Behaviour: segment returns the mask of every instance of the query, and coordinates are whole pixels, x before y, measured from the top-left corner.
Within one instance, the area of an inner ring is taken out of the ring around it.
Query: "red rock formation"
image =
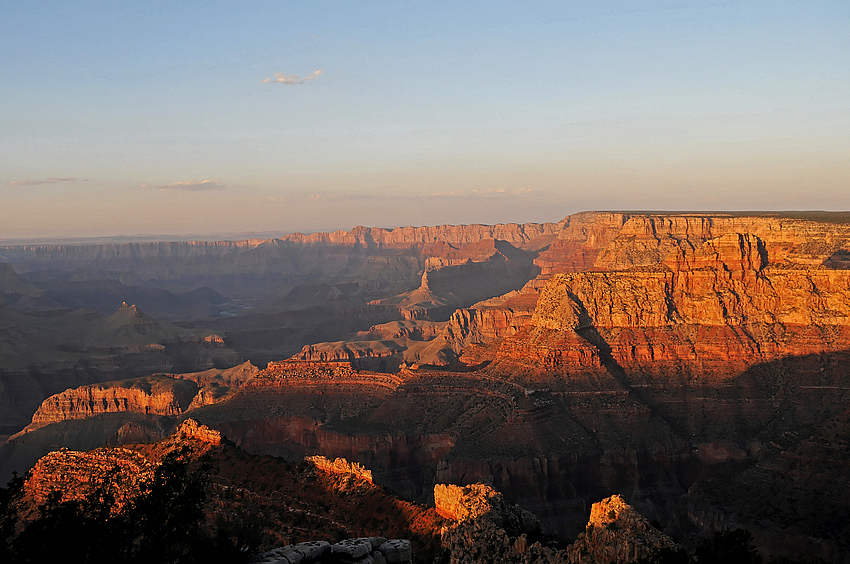
[[[106,447],[87,452],[80,452],[64,449],[52,452],[40,459],[27,477],[25,488],[36,504],[43,504],[51,492],[57,491],[61,492],[63,500],[82,500],[99,489],[113,496],[116,501],[115,511],[120,511],[124,504],[137,495],[141,483],[152,478],[154,465],[142,455],[132,450]]]
[[[614,277],[588,278],[587,284],[598,282],[606,283],[596,294],[624,291],[635,300],[642,299],[641,315],[657,314],[652,326],[669,325],[658,285],[661,280],[684,302],[682,313],[702,324],[722,325],[737,314],[722,314],[724,307],[732,307],[740,318],[742,304],[735,303],[736,292],[745,287],[743,298],[757,300],[756,307],[773,323],[773,313],[792,313],[783,319],[781,315],[774,321],[796,324],[825,321],[829,324],[845,324],[840,320],[825,319],[833,305],[823,304],[819,320],[797,315],[800,311],[800,302],[816,288],[843,284],[842,274],[834,268],[845,263],[838,259],[850,238],[850,224],[800,219],[769,214],[748,216],[684,214],[674,215],[583,213],[567,217],[557,240],[535,260],[542,273],[516,294],[488,300],[452,317],[446,331],[428,352],[436,359],[460,355],[471,345],[494,350],[490,344],[515,334],[530,322],[539,292],[551,276],[558,273],[581,273],[608,271],[631,272]],[[611,326],[628,327],[631,304],[625,298],[618,311],[611,311]],[[775,293],[764,285],[776,281],[783,286]],[[789,307],[780,302],[791,296],[797,302]],[[635,326],[645,327],[645,320],[634,319]],[[658,271],[638,273],[636,268]],[[820,265],[832,265],[832,270],[823,269]],[[490,352],[483,359],[493,358]]]
[[[641,515],[625,502],[621,496],[615,495],[594,504],[584,532],[567,549],[557,550],[543,546],[535,538],[539,524],[535,516],[515,506],[505,503],[500,493],[482,483],[463,487],[436,485],[435,498],[440,515],[455,522],[443,531],[442,538],[443,545],[450,553],[450,561],[457,563],[548,562],[554,564],[627,564],[649,556],[659,549],[676,549],[677,545],[669,538],[656,529]]]
[[[676,546],[674,542],[655,528],[641,515],[625,502],[621,496],[615,495],[593,504],[585,532],[565,551],[567,555],[566,561],[571,563],[624,564],[649,556],[658,549],[674,549]]]
[[[78,419],[85,419],[103,413],[134,412],[147,415],[177,416],[187,409],[198,388],[193,382],[177,380],[163,376],[145,378],[101,384],[96,384],[68,390],[46,399],[35,413],[32,422],[23,432],[26,433],[56,422]]]
[[[419,340],[430,340],[439,334],[445,326],[445,322],[420,321],[406,321],[395,321],[377,325],[370,327],[368,331],[364,331],[357,334],[358,340],[392,340],[396,339]]]
[[[328,473],[351,475],[358,479],[373,484],[372,472],[361,465],[357,463],[350,463],[343,458],[337,458],[332,460],[320,455],[315,455],[304,458],[311,463],[317,468]]]
[[[190,418],[182,422],[175,432],[174,439],[176,442],[197,440],[212,446],[218,446],[222,444],[222,437],[219,432],[199,423],[195,420]]]
[[[339,342],[320,343],[304,346],[300,352],[293,356],[291,360],[315,362],[341,362],[355,363],[360,360],[390,357],[396,355],[406,347],[400,343],[394,343],[390,341],[337,341]]]
[[[731,234],[707,241],[702,247],[688,252],[675,252],[659,269],[561,274],[552,277],[542,293],[529,325],[517,336],[504,342],[499,358],[518,358],[550,368],[552,351],[567,349],[568,362],[574,366],[597,366],[593,345],[575,333],[591,326],[601,333],[615,361],[630,371],[656,371],[667,362],[680,366],[692,362],[691,371],[697,373],[725,365],[728,378],[749,366],[787,355],[815,354],[846,349],[850,344],[850,271],[769,268],[762,240],[750,235]]]
[[[502,494],[485,484],[477,483],[464,486],[437,484],[434,488],[435,507],[438,513],[445,518],[459,522],[484,519],[497,527],[515,535],[539,531],[540,523],[536,516],[514,505],[506,503]]]
[[[463,487],[453,485],[437,484],[434,488],[435,509],[442,517],[456,521],[479,518],[491,511],[490,499],[500,495],[497,491],[485,484],[478,483]]]
[[[292,360],[269,363],[266,369],[261,371],[244,385],[246,389],[273,387],[290,387],[294,386],[307,387],[315,386],[338,387],[366,386],[368,388],[387,389],[394,390],[402,381],[400,377],[392,374],[359,371],[351,367],[350,363],[340,362],[313,362]]]

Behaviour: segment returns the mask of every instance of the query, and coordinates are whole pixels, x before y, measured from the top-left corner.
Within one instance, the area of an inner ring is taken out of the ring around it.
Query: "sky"
[[[850,210],[850,3],[809,1],[482,2],[402,1],[37,1],[0,0],[0,239],[151,235],[204,235],[329,231],[358,225],[381,226],[554,221],[582,210]]]

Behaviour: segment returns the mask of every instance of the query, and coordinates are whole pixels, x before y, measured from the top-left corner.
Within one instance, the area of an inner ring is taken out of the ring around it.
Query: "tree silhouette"
[[[118,511],[114,498],[105,488],[97,489],[82,499],[64,500],[61,492],[53,491],[37,509],[38,516],[24,523],[19,523],[17,503],[22,490],[23,480],[16,477],[7,488],[0,488],[0,530],[2,534],[1,561],[5,563],[38,563],[54,561],[70,564],[94,564],[120,562],[190,564],[194,562],[218,562],[210,552],[219,543],[203,530],[208,466],[190,472],[187,451],[181,450],[165,455],[150,481],[141,484],[139,495]]]
[[[696,549],[695,556],[698,564],[762,564],[762,558],[753,542],[753,535],[748,531],[740,528],[732,530],[728,529],[716,532],[712,540],[698,544]]]

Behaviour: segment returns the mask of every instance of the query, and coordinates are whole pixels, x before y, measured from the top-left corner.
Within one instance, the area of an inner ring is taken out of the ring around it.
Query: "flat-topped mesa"
[[[631,271],[560,274],[553,277],[544,288],[530,323],[518,334],[503,341],[497,356],[503,359],[519,359],[526,363],[543,362],[568,344],[572,366],[597,365],[595,349],[599,342],[590,343],[578,334],[589,328],[604,340],[614,359],[622,367],[652,373],[666,362],[693,364],[692,369],[702,370],[701,366],[730,376],[753,364],[792,354],[801,355],[844,350],[850,347],[850,272],[829,270],[755,269],[759,262],[752,263],[744,256],[746,270],[708,267],[682,271]],[[832,327],[821,332],[817,327]]]
[[[747,237],[726,237],[706,243],[707,249],[684,258],[684,262],[698,265],[694,269],[643,271],[592,272],[557,275],[550,280],[541,295],[532,323],[561,318],[568,325],[574,324],[577,308],[589,323],[597,327],[659,327],[680,324],[731,326],[749,323],[781,323],[795,325],[845,325],[850,323],[850,272],[824,269],[764,269],[761,255],[751,252],[756,248]],[[737,239],[746,245],[734,262],[715,251],[730,239]],[[670,265],[682,265],[671,261]]]
[[[56,422],[94,417],[101,414],[131,412],[148,415],[177,416],[187,409],[198,390],[194,382],[177,380],[164,376],[152,376],[146,378],[89,385],[67,390],[45,399],[34,415],[31,424],[22,432],[28,432]]]
[[[371,341],[391,340],[396,339],[423,340],[427,340],[431,339],[439,334],[445,326],[447,322],[435,322],[424,320],[418,320],[414,321],[406,320],[394,321],[371,326],[367,331],[358,332],[357,336],[358,340]]]
[[[266,369],[260,371],[249,383],[267,379],[307,378],[328,379],[343,379],[355,376],[357,372],[349,363],[343,362],[313,361],[303,361],[296,359],[289,359],[269,362]]]
[[[357,462],[351,463],[344,458],[338,458],[331,460],[321,455],[307,456],[305,460],[311,463],[317,468],[328,473],[340,475],[350,475],[356,478],[367,482],[373,485],[373,479],[372,472]]]
[[[727,372],[727,377],[759,361],[769,361],[785,355],[817,354],[850,348],[850,271],[811,266],[787,259],[799,250],[789,247],[781,264],[775,266],[767,241],[751,233],[730,232],[701,242],[677,240],[653,248],[669,247],[670,251],[662,262],[625,269],[553,274],[542,290],[530,320],[522,329],[507,331],[496,357],[504,361],[537,364],[544,369],[557,369],[561,365],[598,367],[598,345],[610,350],[619,366],[655,371],[664,362],[700,364],[690,369]],[[469,341],[482,333],[480,326],[465,329]],[[720,358],[729,362],[725,368],[710,359]],[[815,327],[831,327],[830,331],[815,331]],[[458,324],[450,322],[446,334]]]
[[[479,224],[465,225],[449,225],[414,227],[399,227],[391,229],[362,227],[356,227],[350,232],[336,232],[347,233],[359,242],[373,241],[376,246],[389,246],[425,244],[443,242],[456,246],[460,246],[477,243],[482,240],[491,239],[505,241],[515,246],[523,246],[548,237],[554,238],[560,230],[560,223],[542,223],[483,225]]]
[[[244,385],[245,388],[279,387],[290,386],[313,387],[329,387],[334,388],[356,386],[361,386],[384,388],[388,391],[394,390],[402,383],[402,379],[396,374],[361,371],[352,367],[350,362],[323,362],[290,360],[270,362],[266,369],[262,370]]]
[[[355,367],[362,359],[379,359],[393,356],[401,352],[402,346],[394,346],[394,343],[383,341],[337,341],[305,345],[300,352],[293,356],[290,360],[316,362],[346,362]]]

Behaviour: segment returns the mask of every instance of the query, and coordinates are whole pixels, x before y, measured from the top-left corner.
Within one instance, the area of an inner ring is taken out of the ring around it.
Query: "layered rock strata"
[[[188,408],[198,390],[196,385],[189,381],[180,381],[163,376],[101,384],[97,384],[69,390],[53,396],[45,400],[33,416],[32,423],[22,432],[27,433],[53,423],[71,420],[92,418],[100,414],[111,413],[133,412],[145,415],[155,415],[176,417]]]
[[[530,322],[539,292],[554,274],[630,271],[634,286],[644,281],[636,270],[656,270],[668,273],[683,294],[693,293],[693,314],[701,319],[700,308],[705,305],[716,310],[708,313],[709,318],[718,319],[717,306],[728,306],[729,293],[744,288],[746,296],[760,293],[765,279],[755,274],[767,269],[771,282],[778,279],[790,291],[801,296],[814,288],[805,278],[814,276],[814,285],[831,284],[844,263],[841,259],[850,243],[850,225],[838,217],[827,222],[768,215],[735,216],[687,214],[673,215],[584,213],[568,217],[558,238],[535,261],[542,273],[517,293],[486,301],[453,315],[446,330],[443,345],[449,356],[467,353],[466,348],[479,348],[515,334]],[[719,273],[726,297],[713,298],[712,281]],[[778,302],[761,302],[762,308],[779,307]],[[775,321],[797,323],[801,321],[781,316]],[[495,351],[491,345],[484,358],[492,358]],[[731,277],[723,274],[727,269],[735,274]],[[643,327],[636,318],[634,327]],[[634,288],[625,288],[632,296]],[[714,299],[714,305],[704,301]]]

